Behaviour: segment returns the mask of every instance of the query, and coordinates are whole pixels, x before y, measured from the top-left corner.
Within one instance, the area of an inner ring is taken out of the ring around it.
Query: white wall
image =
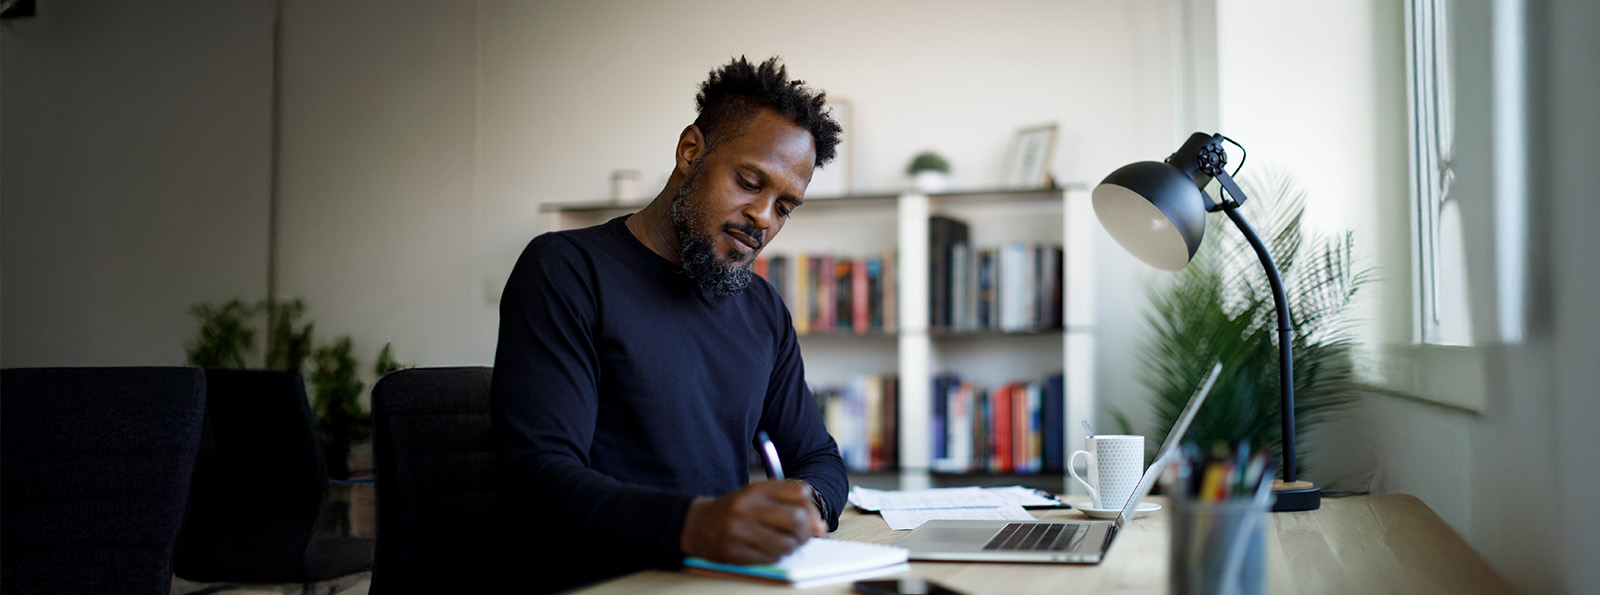
[[[1600,4],[1571,0],[1538,5],[1531,16],[1529,38],[1535,42],[1531,52],[1537,64],[1531,106],[1539,116],[1534,125],[1534,179],[1545,181],[1535,186],[1538,207],[1532,221],[1550,231],[1548,240],[1539,242],[1533,257],[1550,259],[1539,297],[1550,297],[1555,315],[1548,329],[1552,332],[1554,410],[1548,425],[1525,435],[1536,436],[1547,429],[1554,435],[1554,472],[1545,485],[1555,486],[1555,510],[1547,524],[1560,524],[1559,536],[1539,552],[1555,559],[1559,588],[1571,592],[1593,591],[1600,581],[1600,515],[1594,496],[1600,492],[1600,476],[1582,469],[1594,469],[1593,456],[1600,451],[1600,434],[1593,425],[1600,417],[1600,367],[1595,366],[1600,347],[1600,270],[1593,257],[1600,252],[1600,234],[1593,233],[1593,222],[1600,221],[1600,201],[1595,200],[1593,168],[1588,157],[1600,132],[1600,119],[1593,107],[1600,104],[1600,70],[1595,69],[1595,57],[1600,55],[1600,40],[1592,33],[1600,20]],[[1484,450],[1496,449],[1508,434],[1487,434],[1483,439]],[[1499,461],[1485,472],[1492,475],[1517,468],[1517,461]],[[1509,493],[1498,504],[1513,504],[1515,496]],[[1515,526],[1496,536],[1510,537]]]
[[[283,13],[278,295],[305,299],[319,344],[341,334],[351,334],[364,369],[385,343],[393,342],[401,361],[426,365],[489,363],[495,339],[493,326],[484,324],[481,284],[475,283],[474,175],[476,108],[476,20],[471,2],[346,2],[286,1]]]
[[[192,303],[265,295],[268,226],[271,16],[266,3],[163,2],[133,3],[108,1],[40,2],[37,18],[5,22],[0,41],[0,249],[0,366],[180,364],[197,325],[187,314]]]
[[[320,341],[351,334],[364,361],[393,341],[402,360],[430,366],[491,362],[497,317],[493,299],[519,250],[538,230],[539,203],[603,198],[612,168],[639,168],[651,194],[664,182],[676,133],[693,119],[693,95],[708,71],[734,55],[783,55],[794,75],[853,103],[853,190],[882,193],[903,187],[902,166],[919,149],[936,149],[951,158],[957,187],[990,187],[998,180],[1007,145],[1018,128],[1050,121],[1061,125],[1052,171],[1063,183],[1092,183],[1118,164],[1163,156],[1183,137],[1177,73],[1181,3],[1174,0],[1022,2],[977,6],[961,2],[811,2],[799,16],[789,7],[742,3],[319,2],[282,0],[281,24],[276,278],[278,296],[305,298]],[[273,1],[220,4],[173,2],[150,7],[108,2],[52,4],[5,32],[3,365],[178,364],[197,326],[185,313],[193,302],[264,298],[271,179],[271,88]],[[1102,236],[1100,395],[1142,419],[1142,392],[1130,371],[1140,301],[1124,299],[1150,274]]]
[[[1018,128],[1048,121],[1061,124],[1053,171],[1064,182],[1094,182],[1120,163],[1163,156],[1179,141],[1170,31],[1177,25],[1170,2],[1020,2],[981,6],[963,2],[860,3],[839,1],[809,3],[799,15],[793,7],[731,2],[651,3],[608,1],[561,3],[360,3],[331,6],[290,1],[286,16],[281,293],[308,299],[320,336],[351,332],[363,357],[393,340],[402,359],[428,365],[491,362],[497,319],[493,297],[526,242],[539,231],[540,203],[605,199],[611,169],[641,169],[645,194],[652,195],[664,184],[677,134],[695,118],[693,96],[709,70],[742,53],[754,59],[781,54],[795,76],[853,104],[854,191],[896,191],[904,186],[902,167],[916,151],[931,147],[954,163],[953,183],[962,188],[995,186],[1008,142]],[[1139,303],[1107,297],[1101,394],[1129,400],[1138,395],[1124,356]],[[1109,296],[1124,295],[1142,281],[1142,268],[1111,245],[1097,285]]]

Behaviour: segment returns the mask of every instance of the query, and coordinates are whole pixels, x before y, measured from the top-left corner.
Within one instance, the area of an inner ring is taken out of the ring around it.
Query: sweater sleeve
[[[598,354],[594,343],[598,325],[593,268],[577,245],[557,234],[545,234],[532,240],[513,269],[501,298],[499,335],[491,391],[492,417],[503,490],[509,505],[538,520],[546,539],[559,540],[574,555],[592,554],[628,565],[671,566],[681,561],[680,536],[692,496],[621,482],[591,469],[590,450],[595,435],[598,406]],[[615,543],[630,543],[629,548],[616,548]]]
[[[825,426],[821,411],[804,381],[804,370],[798,343],[788,311],[780,304],[778,310],[782,312],[778,352],[759,426],[771,435],[785,469],[787,478],[804,480],[823,497],[827,510],[824,515],[830,531],[836,530],[847,497],[848,483],[842,458],[835,442]]]

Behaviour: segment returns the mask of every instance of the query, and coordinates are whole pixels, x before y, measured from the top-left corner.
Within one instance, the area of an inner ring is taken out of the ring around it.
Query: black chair
[[[141,593],[165,595],[170,592],[172,552],[183,516],[201,432],[205,400],[205,376],[196,368],[40,368],[0,370],[0,495],[0,550],[0,593]]]
[[[490,423],[490,368],[483,367],[409,369],[388,374],[378,381],[373,390],[374,442],[377,509],[377,546],[370,593],[400,593],[467,592],[488,586],[502,551],[499,545],[500,528],[492,516],[499,498],[495,454]]]
[[[339,523],[329,517],[344,510],[329,503],[330,485],[321,440],[306,395],[303,379],[294,371],[206,370],[208,393],[205,424],[187,515],[177,542],[173,570],[180,578],[203,583],[298,583],[308,589],[312,584],[364,571],[370,567],[375,540],[327,529]]]

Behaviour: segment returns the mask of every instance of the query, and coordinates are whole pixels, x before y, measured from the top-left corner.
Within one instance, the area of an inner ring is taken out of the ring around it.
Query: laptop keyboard
[[[1065,550],[1076,532],[1082,527],[1078,525],[1061,523],[1009,523],[984,546],[983,550],[1004,551],[1056,551]]]

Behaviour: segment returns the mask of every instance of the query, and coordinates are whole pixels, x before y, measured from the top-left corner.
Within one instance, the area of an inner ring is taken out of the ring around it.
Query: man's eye
[[[740,177],[739,182],[741,186],[748,190],[754,191],[759,189],[758,185],[744,178]]]
[[[777,206],[777,210],[781,217],[785,217],[789,216],[791,212],[791,209],[781,204]]]

